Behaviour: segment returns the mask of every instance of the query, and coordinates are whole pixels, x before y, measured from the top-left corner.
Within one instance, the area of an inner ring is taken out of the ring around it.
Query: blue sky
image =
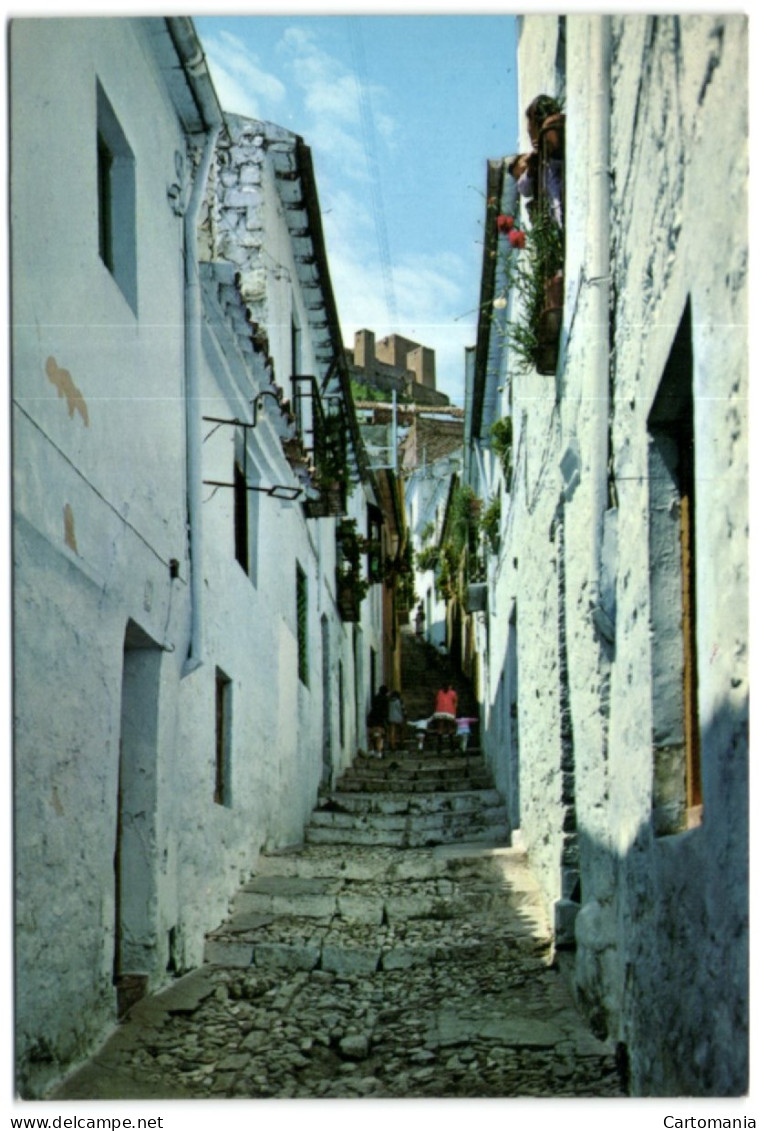
[[[312,150],[334,291],[345,342],[351,346],[355,330],[366,327],[380,337],[395,331],[436,349],[438,387],[459,404],[463,402],[464,347],[474,343],[479,286],[486,161],[515,151],[517,138],[515,21],[512,15],[339,15],[194,17],[223,109],[279,124],[301,135]]]

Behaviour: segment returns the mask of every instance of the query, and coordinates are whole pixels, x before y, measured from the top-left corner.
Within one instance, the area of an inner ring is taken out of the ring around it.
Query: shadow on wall
[[[623,1050],[628,1092],[638,1096],[740,1096],[748,1090],[749,1001],[748,940],[748,707],[725,704],[703,732],[704,813],[702,825],[674,835],[656,836],[649,822],[644,821],[625,852],[610,851],[579,827],[584,904],[576,920],[577,951],[575,977],[579,1003],[597,1036],[610,1035]]]

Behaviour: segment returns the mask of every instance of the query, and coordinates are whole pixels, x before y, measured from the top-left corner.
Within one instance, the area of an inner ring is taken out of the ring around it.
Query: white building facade
[[[511,354],[505,388],[493,411],[513,421],[511,483],[503,498],[500,551],[490,571],[486,635],[480,643],[486,750],[508,795],[510,816],[548,898],[559,946],[573,948],[577,994],[596,1031],[611,1038],[624,1056],[630,1091],[638,1095],[741,1095],[748,1083],[747,518],[747,23],[741,16],[616,16],[524,17],[519,34],[520,149],[530,149],[523,109],[542,92],[565,102],[564,293],[558,356],[548,372]],[[521,317],[512,290],[508,318]],[[485,420],[474,437],[488,442]]]
[[[339,522],[353,518],[362,537],[377,506],[356,432],[308,150],[295,134],[223,116],[189,19],[92,19],[14,20],[10,39],[14,570],[16,962],[16,1054],[20,1094],[36,1097],[96,1046],[131,999],[202,962],[204,934],[224,918],[230,896],[255,865],[259,851],[300,841],[319,789],[344,769],[364,742],[372,657],[381,651],[381,587],[373,585],[352,616],[340,612],[337,584]],[[345,503],[337,515],[316,506],[320,446],[333,417],[343,442]],[[259,159],[243,158],[244,137],[258,139]],[[227,191],[241,191],[249,181],[242,216]]]

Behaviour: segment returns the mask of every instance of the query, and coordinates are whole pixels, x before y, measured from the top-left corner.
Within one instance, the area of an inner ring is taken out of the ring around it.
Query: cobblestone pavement
[[[56,1091],[55,1098],[435,1097],[616,1096],[622,1094],[611,1049],[590,1034],[552,957],[551,942],[536,891],[522,855],[514,849],[463,844],[412,849],[315,845],[261,860],[257,874],[235,902],[231,918],[209,939],[209,963],[175,982],[167,991],[139,1002],[98,1054]],[[330,907],[317,902],[318,894],[333,901]]]

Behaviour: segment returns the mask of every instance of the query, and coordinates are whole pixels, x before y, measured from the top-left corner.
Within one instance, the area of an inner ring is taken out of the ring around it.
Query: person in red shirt
[[[437,736],[437,754],[441,753],[442,747],[442,739],[446,734],[449,738],[450,748],[453,752],[455,748],[455,721],[457,712],[458,700],[457,693],[447,679],[437,692],[435,697],[433,719]]]

